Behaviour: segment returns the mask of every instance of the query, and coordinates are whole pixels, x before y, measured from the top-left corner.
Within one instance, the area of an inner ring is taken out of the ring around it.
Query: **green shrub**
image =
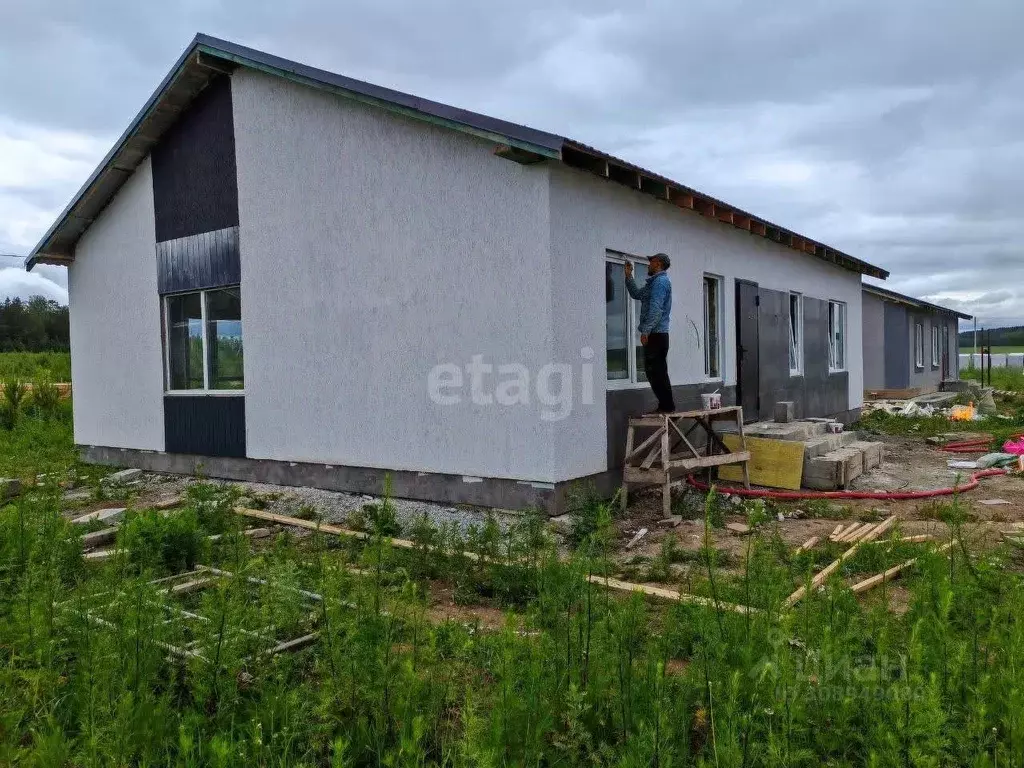
[[[61,393],[57,386],[50,381],[45,379],[34,382],[31,394],[31,405],[38,416],[47,419],[55,418],[59,412],[61,401]]]
[[[132,569],[141,572],[151,570],[174,573],[193,569],[201,557],[207,544],[206,537],[200,528],[196,513],[193,509],[186,509],[173,514],[162,514],[153,510],[128,513],[118,532],[117,548]]]
[[[2,392],[4,400],[0,404],[0,426],[7,430],[13,430],[19,418],[26,390],[25,384],[17,380],[10,379],[3,382]]]

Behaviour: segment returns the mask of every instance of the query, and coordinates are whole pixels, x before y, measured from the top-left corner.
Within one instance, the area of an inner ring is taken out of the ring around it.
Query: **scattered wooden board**
[[[869,590],[878,585],[886,582],[892,579],[905,569],[915,564],[918,558],[915,557],[905,562],[855,584],[851,588],[852,593],[859,594]],[[952,542],[948,542],[937,549],[937,552],[943,552],[947,550],[952,546]]]
[[[682,593],[662,588],[625,582],[605,577],[591,576],[588,581],[613,590],[632,592],[638,591],[648,595],[669,599],[679,602],[690,602],[715,608],[717,604],[711,599]],[[321,531],[328,534],[365,539],[371,538],[368,534],[332,525],[251,509],[235,507],[236,514],[277,523]],[[743,613],[755,612],[759,610],[749,607],[719,602],[717,606],[723,609]],[[390,539],[391,545],[406,548],[418,547],[413,542],[399,539]],[[220,575],[233,575],[207,566],[201,566],[201,570]],[[476,560],[479,556],[471,552],[464,552],[465,557]]]
[[[645,527],[643,527],[634,535],[630,541],[626,544],[625,549],[630,549],[634,546],[648,533],[648,529]]]
[[[876,527],[863,539],[855,543],[838,558],[811,579],[810,589],[814,590],[821,586],[841,565],[844,561],[852,556],[861,545],[875,539],[896,522],[896,515],[892,515]],[[786,607],[791,607],[801,600],[807,593],[807,586],[802,584],[785,602]]]
[[[804,445],[800,442],[751,437],[745,437],[746,449],[751,455],[748,463],[750,483],[762,486],[792,490],[799,490],[801,486],[804,455]],[[720,466],[718,473],[720,479],[740,483],[744,482],[742,465]],[[727,433],[722,435],[723,441],[730,451],[737,452],[741,450],[741,438],[735,434]]]
[[[640,592],[644,594],[670,600],[697,604],[743,614],[752,613],[760,613],[759,609],[741,605],[723,602],[717,602],[711,598],[692,595],[664,588],[632,583],[596,575],[588,576],[588,581],[618,591]]]
[[[815,536],[806,541],[797,548],[796,551],[797,553],[811,549],[819,543],[819,537]]]

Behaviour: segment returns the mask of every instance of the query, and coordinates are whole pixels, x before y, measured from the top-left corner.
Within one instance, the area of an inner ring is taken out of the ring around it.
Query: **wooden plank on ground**
[[[857,594],[867,591],[878,585],[891,580],[903,570],[915,564],[918,558],[915,557],[901,564],[895,566],[879,574],[875,575],[855,584],[851,587],[851,591]],[[952,542],[947,542],[938,548],[937,552],[940,553],[946,551],[952,546]]]
[[[673,461],[672,466],[688,470],[715,467],[720,467],[724,468],[728,465],[736,465],[739,477],[739,482],[742,482],[742,472],[741,463],[750,460],[750,452],[736,451],[731,453]]]
[[[746,606],[718,601],[718,603],[711,598],[693,595],[659,587],[633,583],[596,575],[590,575],[587,580],[615,591],[638,592],[648,595],[678,602],[685,602],[744,614],[751,613],[760,613],[758,609]]]
[[[248,508],[236,507],[235,513],[244,516],[276,523],[320,531],[327,534],[360,539],[371,539],[371,535],[363,532],[357,531],[326,523],[286,516]],[[392,546],[408,549],[416,549],[420,546],[411,541],[401,539],[384,537]],[[476,560],[481,558],[474,552],[464,552],[463,555],[469,559]]]
[[[804,446],[801,442],[752,437],[746,437],[746,449],[751,455],[748,465],[750,482],[755,485],[792,490],[798,490],[801,486],[804,455]],[[740,483],[743,482],[742,466],[724,467],[719,470],[719,479]],[[739,435],[728,433],[721,436],[728,449],[735,452],[741,450],[741,439]]]

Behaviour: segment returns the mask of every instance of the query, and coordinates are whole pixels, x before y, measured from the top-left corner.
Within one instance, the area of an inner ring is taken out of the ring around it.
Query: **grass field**
[[[990,351],[994,354],[1002,354],[1009,353],[1013,354],[1024,353],[1024,346],[993,346]],[[970,347],[961,347],[959,351],[962,354],[971,354],[975,352],[974,346]],[[980,355],[980,342],[978,352]]]
[[[992,367],[991,372],[991,381],[994,389],[1024,393],[1024,369],[1018,368]],[[981,368],[961,370],[959,375],[962,379],[980,381],[982,376]],[[987,382],[989,374],[986,370],[985,376]]]
[[[65,352],[2,352],[0,356],[0,382],[11,379],[27,382],[42,380],[48,380],[55,383],[71,381],[71,369],[70,354]]]
[[[73,457],[68,404],[45,412],[27,402],[10,430],[0,429],[0,474],[45,478],[0,512],[0,765],[55,766],[634,766],[1019,766],[1024,756],[1024,558],[1014,546],[981,555],[963,532],[964,512],[957,501],[936,505],[935,514],[951,524],[952,557],[927,552],[927,545],[895,543],[865,547],[840,568],[840,576],[875,573],[918,554],[918,567],[900,581],[909,590],[900,612],[889,611],[886,586],[864,601],[838,582],[787,610],[783,598],[841,552],[839,544],[797,554],[781,543],[773,516],[757,501],[742,508],[753,529],[740,562],[724,569],[711,524],[723,505],[714,493],[707,498],[704,523],[692,529],[704,541],[680,583],[687,592],[707,598],[707,604],[650,602],[607,592],[586,577],[608,572],[613,506],[582,496],[572,511],[574,549],[558,551],[542,517],[527,515],[504,534],[493,521],[465,532],[424,519],[403,532],[416,546],[395,549],[386,535],[397,531],[389,500],[365,507],[366,539],[280,533],[264,543],[239,534],[244,520],[232,512],[239,492],[210,484],[195,484],[176,514],[161,514],[132,502],[131,490],[109,502],[130,505],[108,560],[85,561],[79,531],[67,521],[62,484],[84,481]],[[442,613],[427,609],[434,590],[453,594],[457,605]],[[664,545],[664,563],[680,563],[679,553]],[[101,500],[105,494],[93,475],[85,484]],[[730,602],[754,607],[745,614],[726,609]],[[229,575],[194,570],[205,564]]]

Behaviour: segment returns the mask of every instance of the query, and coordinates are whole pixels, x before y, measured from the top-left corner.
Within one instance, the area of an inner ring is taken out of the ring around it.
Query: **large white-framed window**
[[[829,365],[830,371],[842,371],[846,369],[846,304],[838,301],[829,301],[828,308],[829,350]]]
[[[914,335],[915,351],[915,368],[919,370],[923,370],[925,357],[924,350],[924,332],[922,323],[915,323],[914,327],[915,331]]]
[[[644,358],[637,328],[639,322],[640,302],[629,297],[625,284],[625,262],[631,262],[634,268],[633,277],[638,285],[643,285],[647,279],[648,265],[645,258],[609,250],[606,254],[606,324],[607,380],[610,385],[617,386],[645,383],[647,379],[644,369]]]
[[[803,306],[802,297],[800,293],[790,292],[789,297],[789,367],[791,376],[800,376],[803,372],[803,319],[802,314]]]
[[[704,372],[706,379],[717,380],[722,378],[722,362],[721,335],[723,312],[723,280],[720,276],[705,274],[703,278],[704,357]]]
[[[240,293],[238,285],[229,287],[166,295],[163,299],[165,338],[165,389],[169,394],[182,393],[239,394],[244,392],[243,345]]]
[[[933,323],[931,326],[931,364],[932,368],[937,368],[940,366],[941,356],[940,333],[939,327]]]

